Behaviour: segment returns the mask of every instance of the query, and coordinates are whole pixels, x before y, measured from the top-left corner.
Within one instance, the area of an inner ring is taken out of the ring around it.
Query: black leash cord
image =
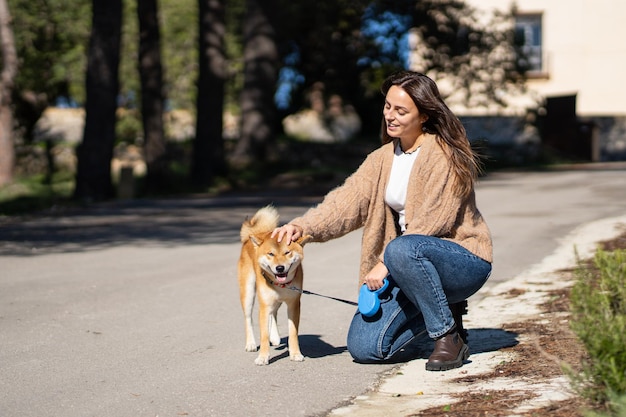
[[[324,295],[301,289],[294,286],[290,286],[292,287],[286,287],[291,290],[292,290],[308,295],[313,295],[321,297],[330,299],[354,306],[358,306],[358,303],[351,301],[334,297]]]

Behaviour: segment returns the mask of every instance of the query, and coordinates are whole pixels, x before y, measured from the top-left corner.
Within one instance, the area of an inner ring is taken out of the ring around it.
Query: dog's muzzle
[[[287,271],[284,265],[279,265],[275,267],[274,277],[275,276],[277,282],[282,284],[286,282],[288,278],[288,269]]]

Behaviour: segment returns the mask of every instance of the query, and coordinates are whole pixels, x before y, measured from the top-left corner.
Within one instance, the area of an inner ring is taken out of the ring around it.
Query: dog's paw
[[[255,360],[255,364],[260,366],[269,364],[269,356],[263,356],[259,355]]]
[[[250,352],[255,352],[257,351],[257,347],[256,343],[248,343],[247,345],[246,343],[245,351]]]
[[[293,361],[300,362],[304,361],[304,356],[301,354],[300,353],[296,354],[290,355],[290,360]]]

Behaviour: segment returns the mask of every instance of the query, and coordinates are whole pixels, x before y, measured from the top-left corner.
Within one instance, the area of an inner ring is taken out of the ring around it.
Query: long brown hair
[[[465,129],[459,119],[447,106],[441,96],[435,82],[427,76],[418,72],[402,71],[391,75],[382,84],[381,91],[385,96],[391,87],[395,85],[403,89],[412,99],[420,113],[426,114],[428,118],[423,126],[424,132],[434,134],[444,150],[450,157],[454,172],[457,178],[456,185],[461,195],[466,195],[472,191],[473,185],[481,170],[481,166],[479,158],[472,148],[467,136]],[[382,128],[382,135],[383,144],[394,140],[387,133],[386,128]],[[385,121],[383,116],[383,127]]]

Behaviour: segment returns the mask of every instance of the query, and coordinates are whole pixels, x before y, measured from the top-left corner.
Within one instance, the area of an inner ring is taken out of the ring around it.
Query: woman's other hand
[[[389,271],[383,262],[379,262],[364,278],[363,281],[371,291],[377,290],[383,287],[383,281],[387,276]]]

